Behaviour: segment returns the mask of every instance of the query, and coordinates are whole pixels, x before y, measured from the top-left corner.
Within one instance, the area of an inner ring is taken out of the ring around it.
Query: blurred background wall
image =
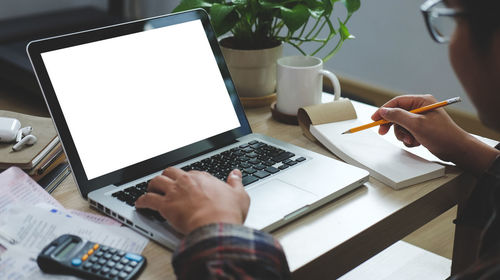
[[[428,34],[419,9],[422,0],[382,0],[372,1],[362,0],[361,8],[352,18],[348,25],[349,30],[355,35],[357,39],[346,42],[341,50],[336,56],[326,63],[326,68],[350,78],[398,92],[405,93],[432,93],[439,99],[444,99],[459,95],[465,100],[455,107],[465,112],[475,114],[473,107],[454,75],[448,61],[447,45],[440,45],[432,41]],[[0,5],[0,20],[35,13],[55,10],[86,5],[90,5],[103,9],[107,9],[107,1],[101,0],[1,0]],[[127,0],[125,4],[125,13],[131,18],[140,18],[168,13],[178,4],[179,0],[151,0],[133,1]],[[289,46],[285,46],[285,55],[298,54],[296,50]],[[344,10],[339,1],[336,5],[339,12]],[[334,12],[334,17],[340,14]]]

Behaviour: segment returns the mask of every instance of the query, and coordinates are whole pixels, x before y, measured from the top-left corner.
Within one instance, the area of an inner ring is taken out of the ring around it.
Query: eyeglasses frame
[[[427,0],[419,7],[424,17],[425,22],[428,30],[432,39],[438,43],[444,44],[448,42],[448,40],[437,34],[433,28],[430,18],[434,15],[440,16],[455,17],[464,16],[468,14],[466,12],[458,9],[448,8],[440,8],[436,9],[435,6],[438,4],[443,2],[443,0]]]

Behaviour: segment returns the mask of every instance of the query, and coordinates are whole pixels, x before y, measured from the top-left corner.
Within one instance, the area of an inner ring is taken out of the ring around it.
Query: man
[[[241,183],[241,173],[237,170],[232,171],[226,183],[218,180],[208,174],[194,171],[187,172],[174,168],[168,168],[159,176],[152,180],[148,188],[149,192],[137,200],[136,207],[147,207],[158,211],[178,229],[187,235],[175,253],[172,261],[178,279],[290,279],[291,275],[284,255],[279,243],[267,234],[242,226],[248,210],[249,199]],[[500,161],[500,151],[478,141],[456,125],[442,108],[425,114],[413,114],[408,111],[437,101],[430,95],[420,96],[399,96],[388,102],[371,117],[375,120],[383,118],[394,123],[396,137],[408,146],[423,145],[440,158],[444,160],[452,161],[462,168],[481,176],[463,217],[458,217],[458,223],[473,226],[482,230],[482,244],[475,265],[452,279],[500,279],[500,216],[496,213],[500,205]],[[500,131],[500,72],[500,0],[429,0],[422,6],[431,36],[441,44],[449,40],[450,60],[460,81],[478,110],[481,120],[487,125]],[[457,25],[452,34],[446,34],[444,30],[440,30],[439,20],[450,20]],[[392,124],[380,126],[379,133],[386,134]]]

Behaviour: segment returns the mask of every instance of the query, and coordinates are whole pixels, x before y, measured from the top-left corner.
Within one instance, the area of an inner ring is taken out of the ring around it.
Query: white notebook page
[[[411,185],[439,177],[444,175],[444,166],[429,161],[398,147],[387,141],[373,131],[367,130],[352,134],[342,134],[345,130],[364,124],[358,120],[349,120],[345,121],[311,126],[311,133],[324,145],[336,155],[346,162],[365,169],[369,171],[371,176],[396,189],[402,188]]]

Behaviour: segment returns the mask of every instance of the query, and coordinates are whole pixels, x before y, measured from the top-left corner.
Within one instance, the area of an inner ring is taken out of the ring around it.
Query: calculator
[[[118,279],[123,280],[134,279],[139,275],[146,265],[146,259],[144,256],[120,250],[94,242],[87,241],[75,235],[66,234],[60,236],[54,240],[41,251],[37,258],[37,263],[41,270],[47,273],[70,275],[86,279]]]

